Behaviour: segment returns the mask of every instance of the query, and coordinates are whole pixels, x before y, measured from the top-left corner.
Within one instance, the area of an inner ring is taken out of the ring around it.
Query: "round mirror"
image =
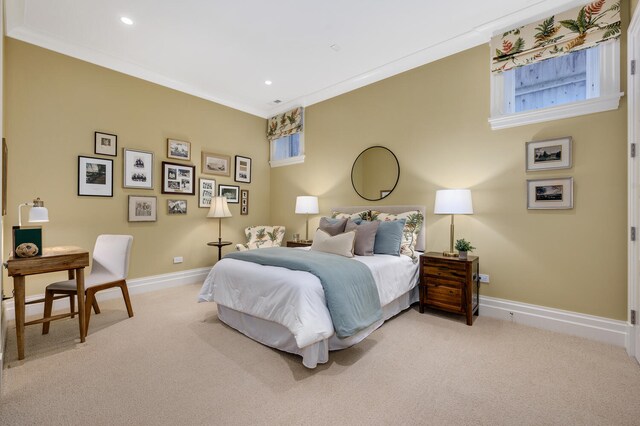
[[[374,146],[364,150],[356,159],[353,165],[351,175],[352,185],[357,194],[366,200],[373,201],[381,200],[390,194],[396,187],[399,177],[399,163],[396,156],[387,148],[380,146]]]

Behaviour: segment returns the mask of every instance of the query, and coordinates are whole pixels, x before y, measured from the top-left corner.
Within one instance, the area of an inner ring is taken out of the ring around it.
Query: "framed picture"
[[[526,143],[526,171],[550,170],[557,169],[564,169],[572,167],[572,154],[571,156],[572,140],[571,136],[562,138],[538,141],[531,141]]]
[[[167,200],[168,214],[171,215],[187,215],[187,200],[173,200],[169,199],[171,200]]]
[[[154,154],[151,152],[135,150],[124,148],[123,150],[124,164],[123,169],[124,173],[123,182],[123,187],[128,188],[153,189],[153,162]]]
[[[238,182],[242,182],[249,183],[251,182],[251,158],[235,155],[235,176],[234,180]]]
[[[195,175],[195,166],[189,165],[185,165],[167,162],[162,162],[162,180],[163,184],[161,193],[165,194],[174,193],[179,193],[193,195],[195,194],[195,187],[194,183]]]
[[[92,196],[113,197],[113,160],[82,156],[78,156],[78,196]]]
[[[218,185],[218,196],[222,196],[227,198],[227,202],[233,204],[239,204],[239,186],[229,185]]]
[[[154,196],[139,196],[129,195],[128,200],[128,222],[155,222],[157,219],[157,198]]]
[[[527,180],[527,209],[569,209],[573,208],[573,177],[566,178],[544,179]]]
[[[167,139],[167,157],[170,158],[182,160],[191,160],[191,146],[190,142],[172,139]]]
[[[240,199],[241,209],[240,214],[243,215],[248,215],[249,210],[249,190],[241,190],[240,193]]]
[[[95,146],[94,151],[96,155],[102,155],[117,156],[117,135],[100,132],[95,132]]]
[[[230,156],[206,152],[202,152],[202,172],[208,174],[218,175],[223,176],[230,176]]]
[[[215,180],[211,179],[199,178],[199,207],[209,208],[211,205],[211,200],[215,194]]]

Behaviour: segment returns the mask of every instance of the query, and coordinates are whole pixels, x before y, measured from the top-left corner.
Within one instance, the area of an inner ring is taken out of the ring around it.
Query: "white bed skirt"
[[[328,338],[302,348],[298,347],[292,333],[284,326],[274,322],[258,318],[218,304],[218,316],[220,320],[249,337],[265,345],[287,352],[303,356],[302,364],[308,368],[314,368],[319,364],[328,362],[329,351],[345,349],[360,342],[378,328],[386,321],[407,308],[412,304],[418,301],[418,286],[405,293],[382,308],[383,318],[355,335],[342,339],[338,338],[335,334]]]

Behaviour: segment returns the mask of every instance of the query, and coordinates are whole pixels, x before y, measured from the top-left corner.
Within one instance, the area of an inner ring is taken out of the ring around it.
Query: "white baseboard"
[[[551,308],[484,296],[480,296],[480,315],[517,323],[542,329],[573,335],[622,347],[626,347],[628,343],[628,338],[631,328],[626,322]],[[157,290],[203,282],[211,268],[199,268],[185,271],[127,280],[130,295],[140,294]],[[97,293],[98,301],[121,297],[120,289],[114,289]],[[26,306],[26,316],[41,316],[43,312],[43,304],[39,303]],[[5,312],[7,320],[13,320],[15,315],[14,306],[14,300],[5,302]],[[68,299],[64,298],[54,301],[54,309],[63,310],[68,308]],[[31,296],[26,300],[34,300],[42,297],[42,295]]]
[[[192,284],[204,281],[211,268],[206,267],[196,269],[181,271],[177,272],[127,280],[128,290],[130,295],[140,294],[168,288]],[[120,289],[115,288],[109,290],[98,292],[96,295],[98,301],[107,300],[121,297]],[[37,304],[26,305],[26,316],[43,316],[43,303],[35,303]],[[7,321],[15,319],[14,299],[5,302],[5,312]],[[54,300],[54,310],[64,310],[69,308],[68,298]],[[42,298],[43,295],[28,296],[27,301]]]
[[[513,322],[542,329],[573,335],[622,347],[628,344],[627,337],[630,330],[630,325],[623,321],[614,320],[595,316],[506,300],[484,296],[480,296],[480,315]]]

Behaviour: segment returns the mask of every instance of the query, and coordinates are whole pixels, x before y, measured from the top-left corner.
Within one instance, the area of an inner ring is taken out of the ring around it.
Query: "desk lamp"
[[[434,214],[451,214],[450,235],[450,250],[447,252],[442,252],[444,256],[454,257],[458,255],[453,251],[454,243],[454,214],[473,214],[472,199],[470,190],[466,189],[449,189],[447,190],[440,190],[436,191]]]
[[[39,198],[35,198],[32,203],[23,203],[18,206],[18,219],[19,225],[12,228],[12,244],[13,252],[15,257],[30,257],[42,255],[42,227],[22,227],[22,222],[21,218],[23,206],[31,206],[29,213],[29,217],[28,221],[31,223],[41,223],[49,221],[47,208],[44,207],[44,202]]]

